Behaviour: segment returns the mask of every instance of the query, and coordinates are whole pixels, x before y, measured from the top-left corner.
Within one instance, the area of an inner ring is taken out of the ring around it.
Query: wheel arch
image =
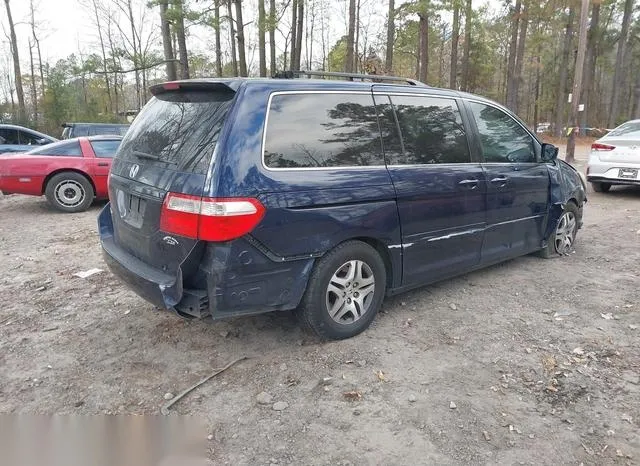
[[[44,195],[46,190],[47,185],[52,178],[58,174],[68,172],[72,172],[76,173],[85,177],[92,187],[93,191],[94,197],[96,196],[96,187],[91,177],[85,172],[81,170],[73,168],[62,168],[51,172],[45,178],[42,185],[41,190],[41,194]]]
[[[353,240],[360,241],[367,244],[375,249],[381,257],[385,266],[386,276],[386,283],[387,289],[394,288],[394,268],[391,254],[386,244],[377,238],[369,237],[355,237],[345,241]]]

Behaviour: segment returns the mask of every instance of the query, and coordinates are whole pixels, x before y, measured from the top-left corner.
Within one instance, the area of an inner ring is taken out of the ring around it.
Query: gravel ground
[[[0,413],[156,414],[169,397],[237,358],[247,357],[178,401],[170,412],[204,417],[212,464],[353,464],[637,464],[640,460],[640,255],[640,188],[614,188],[610,194],[590,193],[574,254],[553,260],[525,257],[386,300],[382,312],[368,331],[348,341],[322,343],[302,332],[289,312],[217,322],[185,321],[170,313],[159,312],[125,288],[107,271],[82,279],[72,274],[103,265],[96,230],[96,217],[101,204],[82,214],[66,215],[52,211],[42,198],[16,196],[0,197]]]

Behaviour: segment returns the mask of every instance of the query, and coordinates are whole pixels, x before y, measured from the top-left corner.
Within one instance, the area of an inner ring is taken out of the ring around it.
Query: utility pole
[[[582,86],[582,81],[584,64],[586,51],[588,22],[589,0],[581,0],[581,7],[579,29],[578,49],[574,77],[572,106],[571,109],[571,121],[572,125],[567,147],[565,160],[570,163],[575,161],[575,141],[579,125],[579,109]]]

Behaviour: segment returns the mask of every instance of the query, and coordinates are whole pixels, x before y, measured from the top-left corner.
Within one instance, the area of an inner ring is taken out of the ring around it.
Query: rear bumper
[[[268,257],[263,251],[244,238],[224,243],[207,243],[203,255],[198,258],[197,270],[189,272],[188,266],[179,267],[176,274],[172,275],[149,265],[121,248],[115,241],[110,207],[108,203],[102,210],[98,218],[98,225],[104,259],[110,270],[137,294],[157,307],[175,311],[179,314],[199,317],[210,316],[214,319],[255,314],[271,311],[292,309],[298,306],[306,287],[315,259],[309,257],[292,259]]]
[[[98,226],[104,259],[110,270],[138,295],[158,307],[173,309],[175,305],[179,303],[183,293],[181,272],[176,276],[169,275],[143,262],[118,246],[114,241],[113,228],[109,203],[102,210],[98,218]]]

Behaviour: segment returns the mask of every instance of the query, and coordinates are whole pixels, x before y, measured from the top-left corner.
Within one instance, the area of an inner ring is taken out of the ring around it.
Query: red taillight
[[[168,82],[163,84],[163,88],[166,90],[177,90],[180,88],[180,84],[176,82]]]
[[[165,198],[161,212],[160,227],[162,231],[200,240],[213,241],[227,241],[238,238],[252,231],[262,219],[266,209],[257,199],[247,198],[210,198],[173,193],[169,193]]]
[[[593,143],[591,146],[591,150],[598,151],[610,151],[615,149],[615,146],[599,143]]]

